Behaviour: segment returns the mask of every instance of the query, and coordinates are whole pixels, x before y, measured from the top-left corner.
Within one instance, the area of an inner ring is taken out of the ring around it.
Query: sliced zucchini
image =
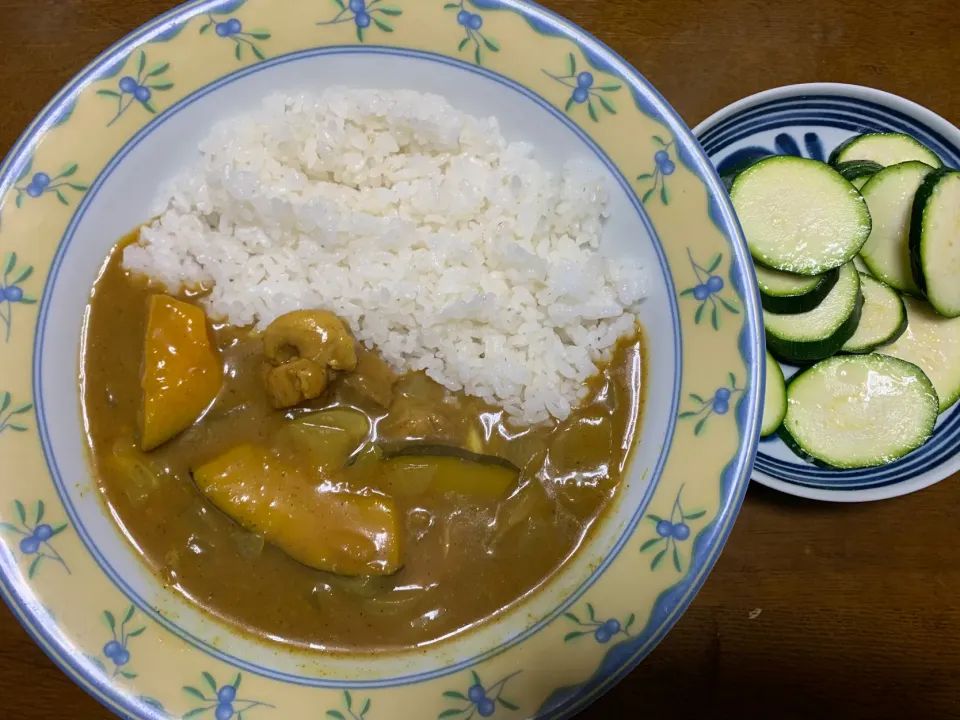
[[[761,423],[760,436],[765,437],[774,434],[783,422],[787,406],[785,381],[781,368],[774,358],[767,351],[766,356],[766,378],[763,410]]]
[[[755,272],[760,290],[762,307],[772,312],[786,314],[806,312],[818,306],[831,290],[839,276],[839,269],[834,269],[822,275],[808,276],[786,273],[755,264]]]
[[[912,208],[909,240],[912,276],[917,285],[937,312],[947,317],[960,317],[960,170],[941,169],[927,175],[916,194]]]
[[[869,274],[869,270],[859,254],[854,257],[852,261],[854,265],[859,272]]]
[[[938,168],[943,164],[940,159],[934,152],[912,137],[899,133],[869,133],[850,138],[835,149],[828,160],[832,165],[859,160],[868,160],[885,167],[909,161],[919,161]]]
[[[849,353],[867,353],[880,346],[894,341],[906,330],[907,322],[906,311],[899,293],[866,274],[860,273],[861,289],[864,299],[860,320],[854,333],[848,341],[843,345],[842,350]]]
[[[760,160],[736,176],[729,193],[753,257],[761,264],[777,270],[805,275],[819,275],[848,263],[867,239],[871,225],[870,214],[860,193],[834,169],[818,161],[789,156],[777,156]]]
[[[860,276],[851,262],[839,270],[839,277],[830,293],[816,308],[806,313],[794,314],[776,314],[764,310],[764,321],[767,347],[774,356],[791,364],[807,364],[830,356],[838,352],[854,333],[860,318],[863,299],[860,289]]]
[[[960,396],[960,318],[948,318],[938,315],[929,304],[921,300],[903,297],[907,314],[907,328],[896,341],[882,348],[882,353],[916,364],[927,374],[937,391],[940,401],[940,412],[944,411],[954,404]]]
[[[928,174],[934,169],[922,162],[910,161],[888,167],[874,175],[863,188],[863,196],[866,200],[873,220],[873,227],[860,253],[871,274],[891,287],[910,294],[919,295],[920,291],[913,277],[910,261],[909,240],[910,221],[914,196]]]
[[[856,188],[859,190],[874,174],[883,168],[879,163],[867,160],[853,160],[855,161],[842,162],[836,165],[835,169]]]
[[[938,413],[939,403],[934,387],[922,370],[914,364],[879,354],[859,356],[837,356],[823,361],[792,378],[787,388],[787,410],[780,436],[798,455],[819,464],[837,468],[858,468],[882,465],[898,459],[925,443],[932,434]]]

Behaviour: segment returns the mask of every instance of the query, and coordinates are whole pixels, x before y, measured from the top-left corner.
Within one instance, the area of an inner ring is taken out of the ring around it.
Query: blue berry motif
[[[131,660],[131,654],[128,648],[128,644],[131,639],[137,637],[146,631],[146,625],[128,631],[128,626],[135,616],[136,609],[131,603],[119,625],[113,613],[108,610],[102,613],[102,618],[110,633],[111,639],[106,642],[102,650],[102,656],[108,660],[104,662],[96,657],[90,657],[91,661],[99,667],[105,673],[109,672],[112,677],[120,677],[133,680],[138,675],[127,667]]]
[[[137,81],[133,77],[125,76],[119,80],[119,87],[122,92],[127,93],[134,93],[138,86]]]
[[[657,524],[656,528],[656,532],[662,537],[670,537],[673,531],[673,524],[666,520],[663,520]]]
[[[576,58],[573,53],[569,53],[567,59],[566,74],[560,75],[554,74],[544,69],[544,73],[557,82],[572,90],[564,108],[568,114],[577,105],[586,105],[588,116],[595,122],[599,121],[600,116],[594,103],[595,100],[600,108],[610,114],[616,114],[617,110],[609,94],[617,91],[621,88],[620,84],[615,82],[597,86],[594,75],[588,71],[578,72]]]
[[[17,256],[15,252],[9,252],[4,255],[1,268],[3,272],[0,278],[0,319],[5,329],[5,341],[9,341],[12,327],[14,305],[20,304],[25,305],[36,303],[36,299],[26,294],[21,285],[33,274],[33,266],[27,266],[17,269]],[[10,393],[0,393],[4,405],[0,411],[0,432],[8,428],[13,431],[20,432],[26,431],[26,427],[14,422],[9,422],[13,416],[23,414],[31,408],[33,404],[26,404],[10,409]]]
[[[706,397],[690,392],[688,396],[697,409],[680,412],[677,418],[682,420],[697,419],[693,434],[700,435],[706,427],[707,420],[713,415],[724,415],[728,413],[730,408],[730,403],[734,395],[743,392],[744,388],[738,386],[736,376],[732,373],[728,373],[729,386],[718,387],[711,396]]]
[[[658,570],[667,555],[671,554],[674,567],[677,572],[683,572],[683,567],[678,544],[690,539],[691,533],[690,522],[701,518],[707,513],[703,511],[686,512],[681,503],[681,497],[683,489],[682,484],[673,503],[669,517],[665,518],[654,514],[647,514],[647,520],[655,524],[657,536],[649,539],[640,546],[640,552],[645,553],[653,550],[657,550],[651,561],[651,570]],[[661,528],[668,525],[670,529],[666,534],[661,533]]]
[[[682,291],[679,296],[692,296],[699,304],[694,316],[695,323],[700,324],[709,305],[711,324],[715,330],[719,329],[721,322],[721,309],[734,315],[739,314],[739,307],[735,299],[723,297],[721,294],[725,287],[724,279],[716,274],[723,260],[723,253],[718,253],[707,266],[703,266],[696,262],[689,247],[687,251],[689,261],[697,284]]]
[[[202,690],[193,686],[183,686],[183,692],[199,703],[198,705],[183,715],[184,719],[201,715],[211,710],[216,720],[230,720],[235,717],[239,720],[246,717],[248,712],[256,708],[274,708],[271,704],[239,697],[238,692],[242,679],[242,674],[238,673],[232,682],[224,685],[219,685],[213,675],[208,672],[202,672],[201,676],[203,680]]]
[[[354,699],[349,691],[343,691],[343,704],[344,712],[338,709],[334,709],[326,711],[326,716],[335,720],[364,720],[371,707],[371,701],[369,698],[365,700],[359,710],[355,709],[354,704]]]
[[[650,183],[650,187],[645,192],[641,199],[645,205],[659,189],[659,197],[662,205],[669,205],[670,195],[667,185],[666,178],[674,173],[676,169],[675,163],[670,156],[670,150],[675,144],[675,140],[668,141],[659,136],[653,136],[652,140],[657,149],[654,154],[652,171],[638,175],[636,180],[641,183]]]
[[[53,545],[54,538],[69,527],[66,523],[54,526],[42,522],[46,511],[45,503],[41,500],[36,501],[31,514],[32,520],[28,520],[27,508],[17,499],[14,503],[14,510],[18,523],[0,522],[0,531],[12,533],[21,537],[18,544],[19,549],[23,556],[30,559],[28,578],[33,579],[45,561],[52,561],[61,565],[67,573],[71,574],[69,567]],[[32,403],[11,407],[11,395],[7,392],[0,392],[0,433],[9,430],[22,433],[27,428],[19,424],[18,416],[22,415],[32,409]]]
[[[338,10],[331,20],[318,22],[317,25],[324,26],[351,23],[356,27],[356,36],[359,42],[364,42],[366,34],[371,25],[386,33],[392,33],[394,29],[388,18],[402,16],[402,10],[398,7],[391,5],[383,4],[383,0],[347,0],[333,0]]]
[[[569,642],[587,635],[592,634],[596,642],[600,644],[605,644],[615,637],[622,634],[626,639],[632,637],[630,630],[636,619],[635,615],[631,614],[622,625],[618,619],[614,618],[603,620],[598,619],[592,603],[585,603],[585,610],[586,616],[583,620],[579,615],[569,612],[564,613],[564,617],[584,629],[568,632],[564,638],[564,642]],[[658,533],[660,529],[658,525]]]
[[[212,29],[217,37],[231,40],[234,44],[234,55],[238,61],[243,61],[245,48],[249,48],[256,60],[264,60],[266,56],[256,41],[270,40],[271,35],[268,31],[261,29],[245,31],[240,20],[234,17],[225,17],[229,13],[238,9],[234,3],[226,10],[212,10],[207,12],[207,20],[199,29],[199,34],[205,34]],[[352,0],[351,6],[357,1],[362,5],[362,0]]]
[[[146,53],[141,49],[137,56],[137,72],[136,76],[125,75],[118,81],[117,90],[109,89],[102,89],[97,91],[97,95],[116,101],[116,111],[111,120],[107,123],[108,127],[114,124],[135,102],[151,114],[158,112],[152,102],[154,92],[161,91],[167,91],[173,88],[173,83],[160,78],[169,70],[170,64],[166,62],[156,64],[148,70]]]
[[[513,711],[519,710],[519,706],[503,697],[502,694],[507,683],[521,671],[511,673],[490,686],[485,687],[476,671],[471,671],[471,683],[466,694],[453,690],[442,693],[444,697],[450,700],[457,701],[457,706],[446,709],[438,715],[438,720],[449,718],[460,717],[464,720],[468,720],[475,715],[482,717],[492,717],[500,707]],[[349,720],[341,716],[334,716],[338,720]]]
[[[457,2],[449,2],[444,5],[444,10],[455,11],[457,24],[464,30],[464,36],[459,43],[458,50],[461,52],[469,47],[473,47],[473,60],[478,65],[483,65],[484,49],[494,52],[499,52],[501,47],[497,41],[488,34],[480,32],[484,22],[482,15],[467,8],[466,0],[461,0]]]
[[[779,133],[774,139],[774,148],[751,146],[736,150],[720,162],[717,167],[718,173],[722,176],[738,170],[761,159],[775,155],[786,155],[798,157],[804,157],[825,162],[827,156],[822,142],[816,132],[806,132],[803,137],[804,150],[802,151],[795,139],[787,133]]]
[[[31,175],[32,165],[31,159],[21,171],[14,187],[15,195],[14,205],[19,209],[28,198],[39,198],[47,193],[55,195],[62,205],[70,205],[69,190],[84,193],[89,187],[84,183],[76,182],[71,179],[78,169],[78,165],[74,163],[67,163],[58,174],[52,177],[47,172],[36,172]],[[4,288],[7,288],[7,280],[4,280]]]

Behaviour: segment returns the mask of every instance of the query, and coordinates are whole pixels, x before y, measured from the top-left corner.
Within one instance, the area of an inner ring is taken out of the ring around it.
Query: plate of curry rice
[[[96,59],[52,100],[0,165],[1,330],[0,453],[6,481],[0,489],[0,589],[25,628],[73,680],[122,717],[239,720],[567,717],[578,712],[645,658],[692,600],[724,545],[746,488],[757,443],[764,369],[758,294],[740,229],[718,177],[687,127],[644,77],[598,41],[547,10],[514,0],[430,4],[376,0],[328,2],[190,2],[139,28]]]

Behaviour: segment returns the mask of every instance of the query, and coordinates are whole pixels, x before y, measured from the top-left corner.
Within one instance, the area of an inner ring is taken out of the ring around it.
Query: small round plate
[[[778,87],[741,99],[710,116],[693,130],[719,173],[747,158],[778,154],[800,156],[825,161],[836,146],[851,136],[867,132],[900,132],[914,137],[935,151],[947,165],[960,168],[960,130],[943,118],[909,100],[879,90],[847,84],[815,83]],[[822,469],[798,457],[775,435],[761,441],[752,479],[774,489],[805,498],[842,502],[860,502],[890,498],[921,490],[960,471],[960,415],[957,404],[940,416],[933,438],[927,444],[898,461],[882,467],[852,470]],[[786,379],[795,373],[798,368],[782,365]]]

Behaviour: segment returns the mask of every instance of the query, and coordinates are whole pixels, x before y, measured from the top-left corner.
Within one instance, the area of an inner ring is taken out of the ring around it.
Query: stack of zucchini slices
[[[904,456],[930,439],[937,417],[960,397],[960,171],[944,168],[936,154],[910,136],[892,133],[871,133],[852,138],[836,149],[827,163],[790,156],[771,156],[732,171],[724,179],[753,257],[763,305],[767,347],[767,381],[761,435],[778,434],[799,455],[818,464],[841,469],[880,466]],[[802,369],[786,384],[778,361]]]

